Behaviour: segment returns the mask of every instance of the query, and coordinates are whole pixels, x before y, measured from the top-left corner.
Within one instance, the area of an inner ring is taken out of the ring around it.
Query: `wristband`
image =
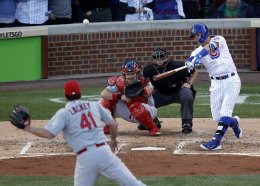
[[[119,99],[121,99],[121,95],[122,97],[121,93],[113,93],[112,96],[112,100],[117,101]]]

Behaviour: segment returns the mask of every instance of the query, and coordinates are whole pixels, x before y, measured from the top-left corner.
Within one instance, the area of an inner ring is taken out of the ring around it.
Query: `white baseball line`
[[[124,144],[123,140],[121,144],[115,152],[115,154],[118,154],[120,150],[121,150],[124,145]]]
[[[193,140],[191,141],[186,141],[179,143],[173,153],[173,154],[178,155],[230,155],[247,156],[251,156],[260,157],[260,153],[225,153],[217,152],[207,151],[206,153],[206,151],[199,153],[201,152],[195,153],[197,152],[182,152],[183,149],[186,144],[198,142],[198,141]]]
[[[28,151],[32,144],[32,142],[29,142],[25,145],[27,146],[24,146],[22,150],[21,150],[19,154],[21,155],[25,155],[27,151]]]

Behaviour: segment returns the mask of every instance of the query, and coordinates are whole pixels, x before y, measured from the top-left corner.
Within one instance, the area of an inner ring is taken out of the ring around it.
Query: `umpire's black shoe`
[[[182,131],[184,134],[188,134],[192,132],[192,124],[188,123],[184,124],[182,124]]]

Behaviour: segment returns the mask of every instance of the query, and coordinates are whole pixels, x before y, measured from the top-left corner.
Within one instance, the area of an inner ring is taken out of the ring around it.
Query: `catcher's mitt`
[[[30,116],[29,111],[26,107],[18,105],[15,105],[13,109],[11,114],[9,116],[9,121],[16,127],[20,129],[24,129],[26,126],[30,125]]]
[[[141,95],[143,91],[143,87],[141,82],[140,81],[136,81],[130,84],[127,84],[124,90],[124,93],[127,98],[132,98],[136,96]]]

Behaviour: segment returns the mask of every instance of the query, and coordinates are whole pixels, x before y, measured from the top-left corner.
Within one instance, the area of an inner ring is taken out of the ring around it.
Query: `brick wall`
[[[166,30],[125,31],[115,32],[104,32],[56,35],[48,35],[48,76],[70,75],[99,73],[108,73],[119,72],[122,64],[126,59],[135,58],[143,65],[149,62],[149,58],[154,48],[158,47],[162,47],[166,49],[174,60],[182,61],[186,59],[194,48],[193,42],[189,37],[189,29],[182,29]],[[227,28],[215,29],[210,29],[210,32],[214,35],[223,35],[226,39],[231,53],[238,69],[251,69],[251,41],[250,28]]]

